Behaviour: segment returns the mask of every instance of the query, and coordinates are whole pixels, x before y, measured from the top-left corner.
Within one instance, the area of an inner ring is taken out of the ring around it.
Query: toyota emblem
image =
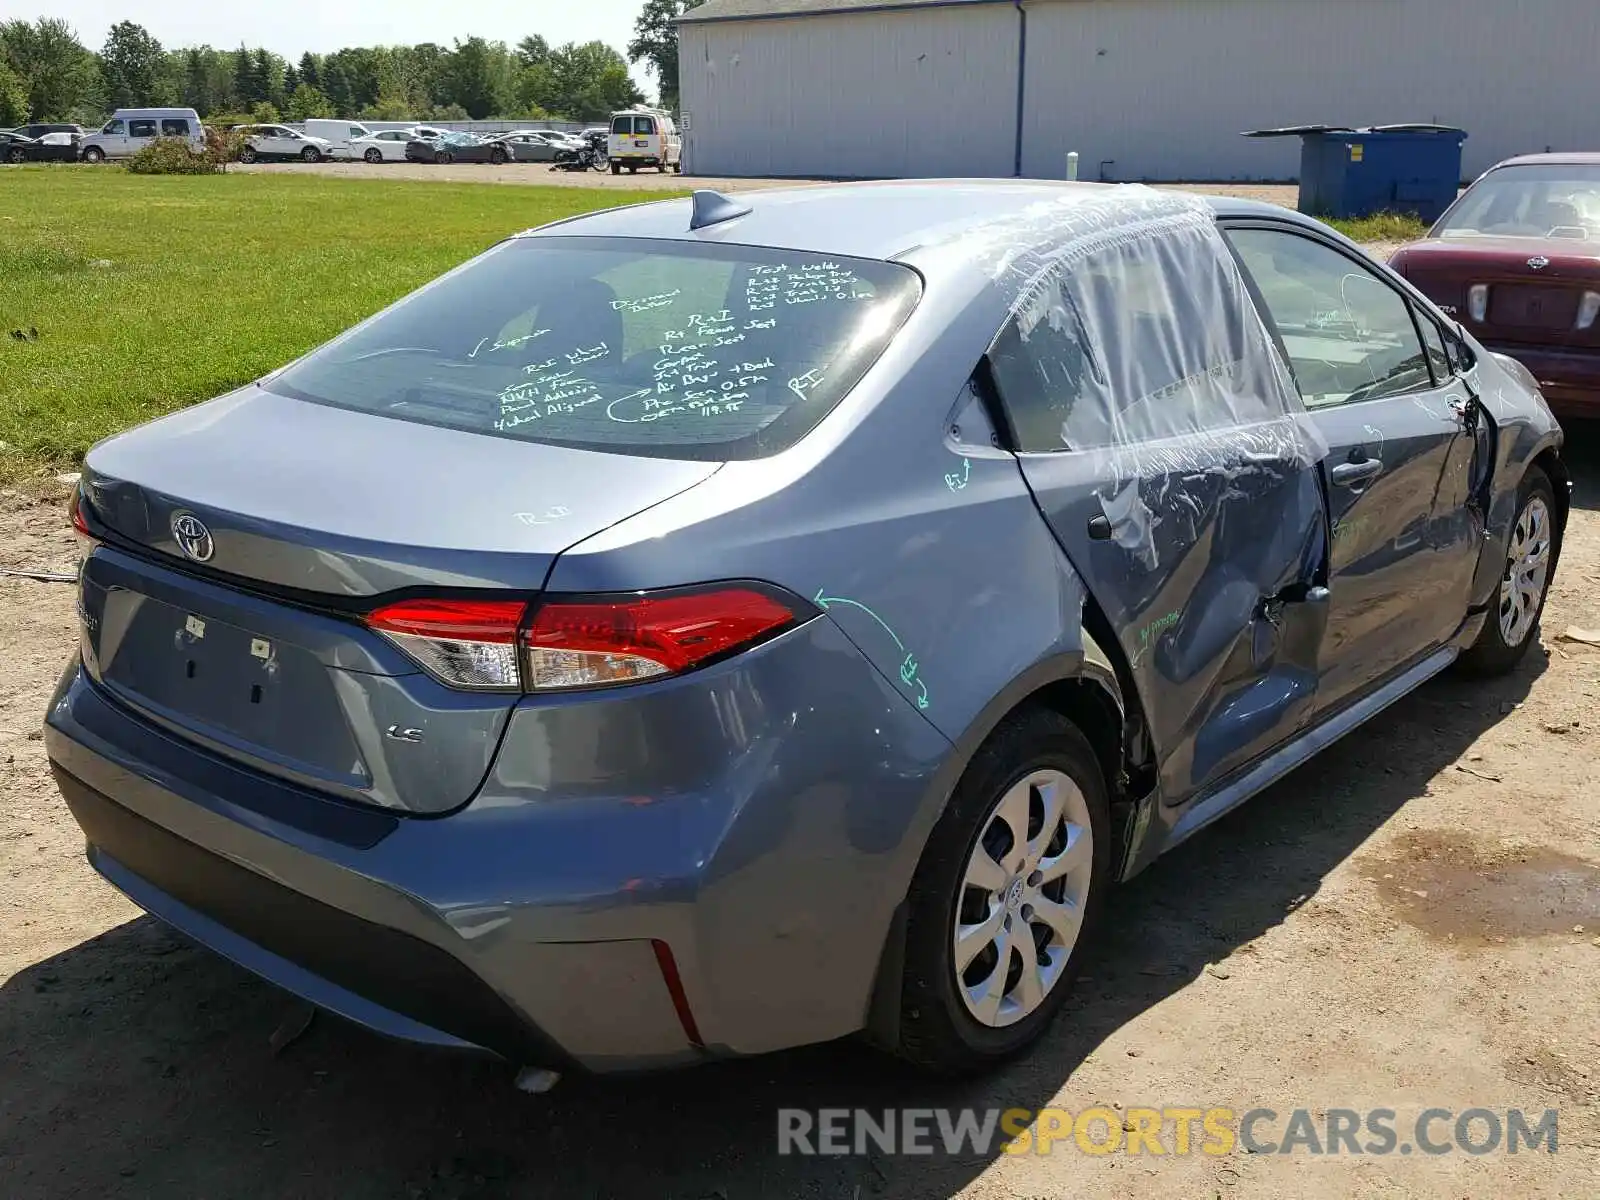
[[[1527,264],[1532,270],[1539,271],[1544,269],[1550,265],[1550,260],[1545,256],[1539,255],[1529,259]]]
[[[214,542],[210,531],[200,519],[190,512],[180,511],[172,515],[170,525],[176,544],[185,556],[196,562],[210,561],[214,553]]]

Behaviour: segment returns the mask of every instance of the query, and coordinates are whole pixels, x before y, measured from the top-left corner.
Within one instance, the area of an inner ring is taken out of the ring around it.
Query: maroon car
[[[1482,176],[1443,215],[1424,240],[1400,248],[1390,261],[1392,266],[1449,313],[1487,347],[1520,360],[1534,374],[1552,410],[1572,415],[1600,415],[1600,153],[1537,154],[1506,160]]]

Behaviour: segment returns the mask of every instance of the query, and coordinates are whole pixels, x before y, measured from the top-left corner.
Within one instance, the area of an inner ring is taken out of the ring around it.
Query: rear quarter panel
[[[770,580],[818,604],[922,716],[952,742],[960,741],[993,698],[1042,661],[1059,658],[1068,666],[1082,661],[1084,587],[1041,518],[1013,456],[996,448],[988,420],[966,385],[998,322],[966,314],[965,297],[926,296],[886,354],[821,425],[792,449],[769,459],[727,464],[705,484],[570,548],[558,559],[547,587],[552,591],[626,590],[740,577]]]

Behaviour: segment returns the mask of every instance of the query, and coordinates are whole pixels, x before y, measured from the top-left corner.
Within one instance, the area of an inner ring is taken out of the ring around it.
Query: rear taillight
[[[795,621],[794,610],[764,592],[740,588],[724,588],[701,592],[553,601],[540,605],[524,635],[529,690],[603,686],[681,672],[754,642]]]
[[[68,501],[69,518],[73,528],[79,552],[80,561],[90,553],[98,543],[88,526],[84,511],[85,504],[81,487],[74,487]]]
[[[715,587],[610,596],[556,597],[526,605],[522,601],[405,600],[374,610],[365,620],[432,675],[451,686],[476,690],[543,691],[603,687],[662,677],[693,669],[759,643],[803,619],[804,603],[766,586],[728,585]]]
[[[367,615],[367,625],[385,635],[426,670],[449,685],[470,689],[519,690],[520,682],[516,635],[527,605],[517,601],[442,600],[405,600],[381,608]]]
[[[1600,293],[1592,291],[1586,291],[1583,295],[1578,311],[1576,328],[1581,331],[1591,330],[1600,314]]]
[[[1487,285],[1479,284],[1471,287],[1468,293],[1468,312],[1471,319],[1478,324],[1485,321],[1487,312],[1489,289]]]

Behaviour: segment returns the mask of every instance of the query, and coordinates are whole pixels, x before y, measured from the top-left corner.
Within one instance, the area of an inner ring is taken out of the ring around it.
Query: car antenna
[[[752,212],[750,206],[741,204],[714,190],[708,189],[698,189],[692,192],[692,209],[690,229],[695,230],[741,217]]]

